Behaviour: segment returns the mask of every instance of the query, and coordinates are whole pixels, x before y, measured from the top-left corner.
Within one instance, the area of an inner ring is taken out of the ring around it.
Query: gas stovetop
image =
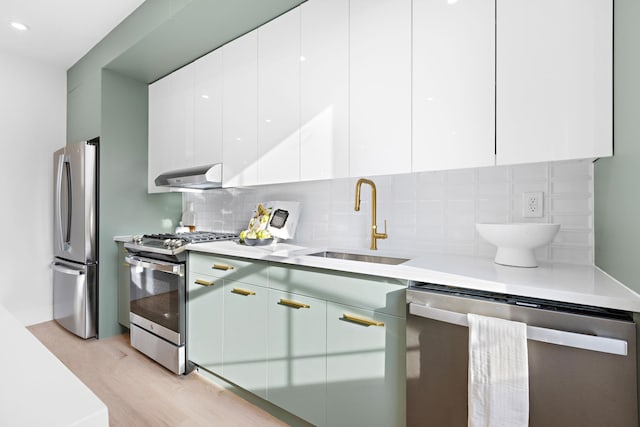
[[[145,235],[142,238],[161,240],[181,240],[187,243],[200,243],[218,241],[231,240],[237,237],[235,234],[220,232],[198,231],[200,232],[174,233],[165,233]]]
[[[231,240],[238,238],[236,234],[221,232],[211,232],[202,231],[198,232],[176,233],[164,233],[133,236],[132,241],[125,243],[125,247],[130,250],[135,251],[168,255],[176,255],[184,251],[187,244],[194,243],[201,243]]]

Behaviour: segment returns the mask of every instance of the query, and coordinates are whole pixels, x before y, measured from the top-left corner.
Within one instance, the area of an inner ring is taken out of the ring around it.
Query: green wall
[[[638,248],[640,241],[640,196],[637,191],[640,180],[640,53],[638,42],[640,38],[640,3],[636,0],[614,0],[614,157],[600,159],[595,163],[594,176],[594,202],[595,264],[633,290],[640,293],[640,282]],[[640,314],[633,317],[637,325],[637,354],[640,354]],[[638,362],[639,388],[640,388],[640,358]],[[640,389],[638,393],[640,412]]]
[[[102,69],[109,63],[125,53],[134,45],[145,38],[183,8],[191,0],[153,0],[145,2],[67,71],[67,142],[73,142],[91,138],[98,135],[101,129],[101,87]]]
[[[108,70],[103,70],[102,75],[100,169],[100,204],[99,208],[100,222],[99,259],[99,336],[103,338],[121,333],[117,318],[117,287],[118,253],[116,244],[112,240],[113,236],[172,231],[178,223],[182,204],[180,195],[175,193],[147,194],[147,84]]]
[[[635,291],[640,292],[639,252],[640,244],[640,194],[637,187],[640,182],[640,53],[638,41],[640,37],[640,3],[636,0],[616,0],[614,10],[614,157],[599,159],[595,164],[594,197],[595,263],[605,271]]]
[[[181,197],[180,193],[147,194],[147,148],[148,84],[235,38],[257,27],[303,2],[298,0],[147,0],[73,66],[67,72],[67,141],[71,143],[100,136],[100,170],[99,303],[98,318],[99,338],[105,338],[122,332],[117,320],[117,248],[113,236],[168,231],[175,227],[181,212]]]

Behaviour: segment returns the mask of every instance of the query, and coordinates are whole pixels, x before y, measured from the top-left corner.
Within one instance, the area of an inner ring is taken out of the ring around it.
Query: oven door
[[[185,270],[184,264],[157,260],[129,254],[125,259],[130,266],[130,322],[178,346],[183,345],[185,340],[185,311],[186,307]]]

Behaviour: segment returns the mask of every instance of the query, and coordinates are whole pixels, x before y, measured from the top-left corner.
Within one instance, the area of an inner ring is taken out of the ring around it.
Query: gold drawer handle
[[[229,265],[223,264],[215,264],[210,268],[214,269],[226,271],[232,269],[234,269],[234,267]]]
[[[245,296],[256,295],[256,293],[255,292],[239,288],[234,288],[230,291],[233,293]]]
[[[381,322],[366,318],[358,316],[345,313],[344,312],[342,319],[343,320],[359,324],[365,326],[384,326],[384,322]]]
[[[204,286],[211,286],[215,285],[215,282],[211,281],[208,281],[200,279],[197,279],[193,282],[196,284]]]
[[[310,308],[310,305],[291,300],[285,299],[280,299],[278,303],[280,305],[281,305],[297,309],[304,308]]]

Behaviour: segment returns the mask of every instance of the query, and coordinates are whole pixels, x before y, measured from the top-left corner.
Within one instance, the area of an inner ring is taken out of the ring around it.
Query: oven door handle
[[[125,262],[129,265],[146,269],[159,271],[180,276],[184,276],[184,266],[179,264],[164,263],[159,261],[143,260],[137,257],[133,256],[125,256]]]
[[[628,343],[623,340],[606,337],[583,334],[532,326],[527,325],[527,339],[581,349],[595,351],[612,354],[626,356],[628,355]],[[409,303],[409,313],[413,315],[456,325],[468,327],[467,315],[459,313],[414,303]]]

